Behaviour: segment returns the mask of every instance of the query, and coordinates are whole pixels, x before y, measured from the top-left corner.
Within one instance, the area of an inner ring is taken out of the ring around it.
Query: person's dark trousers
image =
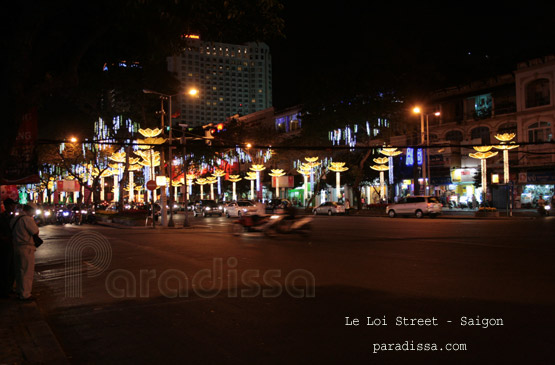
[[[15,279],[14,254],[12,242],[0,242],[0,296],[6,297],[13,291],[13,287]]]

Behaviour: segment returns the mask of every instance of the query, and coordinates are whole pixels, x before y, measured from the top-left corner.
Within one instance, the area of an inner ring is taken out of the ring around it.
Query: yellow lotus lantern
[[[479,159],[481,162],[481,181],[482,193],[485,198],[487,191],[487,167],[486,160],[498,154],[498,152],[492,152],[491,150],[494,146],[474,146],[473,148],[478,152],[472,153],[468,153],[471,158]]]
[[[273,169],[271,170],[272,172],[268,174],[273,177],[276,177],[276,187],[275,185],[276,191],[276,198],[279,198],[279,181],[278,177],[284,176],[285,174],[285,172],[281,169]]]
[[[144,137],[156,137],[162,133],[163,131],[163,130],[158,128],[152,129],[149,128],[145,129],[139,129],[139,133]]]
[[[251,198],[253,201],[255,196],[254,187],[254,181],[258,179],[258,174],[255,172],[247,172],[247,174],[244,178],[251,181]]]
[[[213,200],[214,200],[214,196],[213,185],[215,182],[216,184],[217,178],[213,176],[208,176],[207,178],[206,176],[207,183],[210,184],[210,199]]]
[[[403,153],[396,148],[390,147],[386,147],[384,144],[384,146],[380,151],[381,154],[388,156],[389,168],[389,184],[394,184],[394,180],[393,167],[394,166],[393,159],[394,157],[399,155]],[[430,178],[428,175],[428,179]]]
[[[110,156],[108,158],[113,161],[117,163],[124,163],[126,158],[126,153],[122,151],[120,152],[116,152],[114,153]]]
[[[348,168],[344,166],[346,162],[331,162],[331,166],[328,166],[329,170],[334,171],[336,174],[336,195],[338,199],[341,197],[340,186],[340,173],[348,170]]]
[[[516,133],[506,133],[502,134],[498,134],[494,137],[502,143],[499,145],[495,145],[494,148],[498,149],[503,151],[504,179],[504,183],[507,184],[509,183],[509,150],[520,147],[514,142],[510,142],[516,137]]]
[[[256,172],[257,179],[256,187],[256,191],[259,191],[260,189],[260,172],[264,170],[266,170],[265,169],[264,165],[260,164],[254,164],[250,166],[250,168],[251,170]]]
[[[380,196],[382,200],[385,200],[386,194],[385,184],[384,177],[384,172],[389,170],[389,166],[385,165],[388,161],[388,157],[377,157],[379,158],[374,158],[373,161],[378,164],[376,165],[372,165],[369,167],[373,169],[380,172]]]
[[[306,202],[308,198],[308,178],[311,174],[312,168],[304,164],[301,164],[297,170],[303,177],[304,182],[303,201],[304,205],[306,205]]]
[[[232,185],[232,200],[236,201],[237,200],[236,191],[236,183],[242,180],[239,175],[229,175],[229,182],[230,180],[233,184]]]
[[[203,186],[208,183],[207,179],[203,178],[197,178],[196,180],[196,184],[200,185],[200,195],[201,201],[203,198]]]
[[[218,196],[221,196],[221,182],[220,178],[224,176],[226,174],[224,170],[220,169],[215,169],[211,176],[213,176],[217,178],[218,188]]]

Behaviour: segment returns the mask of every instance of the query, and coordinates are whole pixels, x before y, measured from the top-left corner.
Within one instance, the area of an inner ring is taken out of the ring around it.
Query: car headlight
[[[50,211],[45,211],[44,214],[46,217],[50,216],[51,212],[50,214]]]
[[[545,208],[545,210],[550,210],[551,208],[551,206],[550,205],[546,205]]]
[[[88,212],[85,210],[81,210],[81,211],[82,214],[86,214]]]
[[[39,209],[36,209],[35,213],[37,214],[35,215],[39,215],[43,212]]]
[[[63,214],[63,216],[69,216],[69,212],[64,211]]]
[[[212,209],[209,207],[205,207],[205,211],[206,210],[208,211]]]

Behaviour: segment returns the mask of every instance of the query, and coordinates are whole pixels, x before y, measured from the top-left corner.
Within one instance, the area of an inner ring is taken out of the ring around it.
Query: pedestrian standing
[[[12,218],[10,225],[12,230],[13,238],[15,266],[15,272],[16,292],[20,300],[29,301],[36,299],[31,295],[34,275],[35,261],[35,253],[36,249],[33,237],[33,235],[38,235],[39,229],[33,218],[36,208],[32,202],[23,207],[22,215]]]
[[[350,206],[350,202],[349,199],[346,199],[345,202],[345,211],[346,215],[349,215]]]
[[[8,198],[3,201],[4,210],[0,215],[0,298],[8,298],[13,291],[13,287],[15,279],[14,256],[13,239],[10,227],[10,223],[16,208],[16,202],[10,198]]]

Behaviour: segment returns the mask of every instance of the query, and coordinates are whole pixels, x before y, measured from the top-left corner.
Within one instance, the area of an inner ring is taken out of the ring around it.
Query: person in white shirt
[[[32,235],[39,234],[39,229],[33,217],[36,209],[35,205],[31,203],[24,206],[21,215],[13,217],[10,223],[12,231],[15,257],[16,279],[16,291],[20,300],[30,301],[35,299],[31,294],[33,282],[35,263],[35,253],[36,249]]]

